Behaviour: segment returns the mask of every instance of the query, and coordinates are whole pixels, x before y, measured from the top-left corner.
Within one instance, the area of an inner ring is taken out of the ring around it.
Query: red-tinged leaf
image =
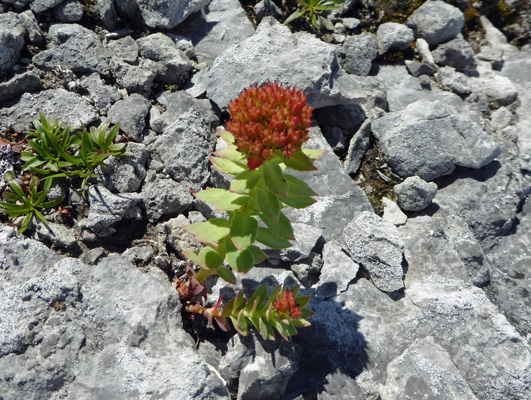
[[[314,165],[312,159],[309,158],[303,151],[299,151],[290,157],[283,160],[287,167],[295,170],[302,171],[313,171],[317,169]]]
[[[262,165],[263,177],[265,186],[272,192],[280,196],[284,197],[288,192],[288,184],[283,174],[281,167],[277,163],[273,162],[267,162]]]

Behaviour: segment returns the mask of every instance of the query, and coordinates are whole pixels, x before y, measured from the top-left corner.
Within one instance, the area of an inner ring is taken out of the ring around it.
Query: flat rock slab
[[[319,98],[329,95],[332,88],[332,82],[340,70],[334,46],[323,42],[307,33],[292,34],[289,29],[271,17],[265,17],[253,35],[247,39],[230,47],[220,56],[214,62],[204,82],[207,90],[207,97],[219,106],[222,110],[226,110],[229,102],[234,99],[246,88],[254,84],[262,84],[269,81],[281,83],[287,86],[293,86],[304,91],[308,97],[310,105],[314,106],[319,105]],[[225,79],[229,76],[238,79]]]
[[[48,120],[55,119],[68,124],[74,129],[79,128],[83,125],[88,126],[97,121],[99,117],[95,108],[85,99],[81,96],[75,93],[69,92],[63,89],[51,89],[34,94],[24,93],[16,104],[8,108],[0,109],[0,116],[2,119],[2,125],[9,127],[19,132],[27,130],[31,128],[33,119],[38,118],[39,111],[43,112]]]
[[[2,224],[0,231],[0,275],[2,286],[0,293],[0,368],[3,377],[0,381],[0,391],[5,399],[70,398],[80,399],[97,398],[117,399],[134,398],[229,400],[229,395],[220,379],[211,373],[206,363],[200,358],[190,337],[182,328],[181,307],[178,294],[164,275],[143,273],[123,257],[113,256],[105,258],[97,265],[89,266],[75,259],[60,257],[40,243],[16,235],[15,230]]]
[[[420,100],[408,106],[401,112],[390,113],[372,122],[372,131],[379,143],[387,161],[394,171],[403,177],[407,177],[416,175],[427,181],[452,172],[456,165],[471,168],[479,168],[492,162],[499,153],[499,146],[471,120],[462,116],[452,114],[451,110],[440,101]]]

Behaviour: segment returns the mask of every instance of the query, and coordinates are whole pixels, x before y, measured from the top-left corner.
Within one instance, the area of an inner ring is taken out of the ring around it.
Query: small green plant
[[[212,188],[195,193],[196,197],[205,202],[214,204],[215,210],[228,212],[228,219],[215,218],[185,227],[197,240],[205,245],[201,251],[185,250],[183,255],[200,267],[198,273],[188,270],[188,281],[178,281],[178,290],[182,298],[191,298],[205,292],[202,284],[208,276],[216,274],[229,283],[236,283],[234,272],[244,275],[268,256],[254,243],[258,242],[270,248],[279,249],[290,247],[295,235],[290,221],[281,210],[285,207],[304,208],[313,205],[315,193],[305,182],[284,171],[290,169],[301,171],[312,171],[316,169],[313,163],[324,153],[319,150],[300,149],[302,145],[308,138],[308,131],[311,124],[312,108],[306,104],[306,97],[300,90],[284,88],[276,84],[269,83],[262,87],[250,87],[228,106],[232,118],[227,124],[227,130],[219,129],[218,134],[228,145],[209,158],[216,169],[234,176],[229,190]],[[222,328],[227,328],[227,318],[231,319],[239,332],[246,335],[248,323],[253,324],[267,340],[273,338],[272,326],[285,338],[296,333],[295,327],[310,325],[306,319],[313,314],[305,308],[309,300],[306,296],[298,296],[298,288],[292,291],[278,287],[273,293],[273,297],[265,303],[267,289],[259,288],[247,303],[241,294],[224,307],[204,308],[197,302],[186,305],[188,311],[205,315],[211,323],[214,318]],[[280,306],[284,300],[291,304],[288,308]],[[279,299],[273,300],[278,293]]]
[[[82,178],[82,189],[85,190],[88,179],[94,176],[93,171],[96,167],[105,165],[104,160],[111,156],[117,157],[126,154],[125,143],[114,144],[114,141],[119,130],[119,125],[114,126],[109,132],[109,123],[104,124],[98,128],[91,127],[89,131],[83,126],[80,131],[72,132],[69,126],[60,123],[56,120],[47,121],[42,111],[39,120],[33,120],[34,129],[29,132],[27,138],[32,151],[23,151],[20,158],[26,162],[22,169],[44,178],[74,177],[76,176]]]
[[[63,198],[52,201],[45,201],[48,193],[52,185],[53,179],[44,179],[43,184],[43,188],[39,192],[39,180],[36,175],[31,176],[28,184],[23,183],[15,178],[13,172],[10,171],[5,174],[4,178],[11,187],[11,192],[4,191],[3,195],[6,202],[0,202],[0,206],[9,217],[14,218],[24,215],[25,216],[18,233],[23,233],[29,226],[36,215],[43,223],[47,224],[46,220],[39,209],[46,209],[55,207],[63,201]]]
[[[340,9],[345,0],[296,0],[302,7],[289,16],[283,24],[287,24],[307,13],[309,13],[309,19],[316,29],[320,30],[322,25],[329,30],[333,30],[334,26],[332,22],[321,14],[323,11]]]

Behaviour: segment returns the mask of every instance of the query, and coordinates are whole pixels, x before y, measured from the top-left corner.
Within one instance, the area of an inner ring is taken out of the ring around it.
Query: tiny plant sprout
[[[312,108],[308,106],[306,97],[302,91],[273,83],[248,88],[228,106],[231,116],[226,129],[218,129],[218,134],[228,144],[209,158],[216,169],[233,176],[229,189],[210,188],[193,194],[200,200],[214,205],[216,211],[226,211],[228,219],[216,218],[186,226],[186,230],[194,235],[196,240],[204,245],[201,251],[186,250],[182,253],[200,269],[196,272],[189,268],[185,279],[177,280],[176,285],[187,311],[205,316],[210,324],[214,319],[222,329],[229,329],[229,319],[237,331],[246,336],[250,323],[267,339],[274,339],[274,327],[285,339],[297,333],[296,328],[310,325],[307,320],[313,313],[306,308],[310,297],[299,295],[299,288],[288,289],[278,286],[267,299],[267,286],[257,289],[249,299],[245,299],[242,292],[224,306],[219,303],[214,307],[203,307],[197,298],[199,294],[206,294],[203,283],[208,276],[216,274],[228,283],[236,284],[236,274],[245,275],[256,265],[265,261],[268,257],[256,243],[275,249],[290,247],[295,239],[291,222],[283,212],[284,207],[304,208],[314,204],[316,193],[302,180],[286,172],[290,169],[298,171],[312,171],[316,169],[314,162],[322,155],[323,151],[302,149],[302,144],[309,139],[308,133],[311,123]]]

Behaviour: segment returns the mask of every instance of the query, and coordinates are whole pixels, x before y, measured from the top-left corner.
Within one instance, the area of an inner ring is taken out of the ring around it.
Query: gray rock
[[[165,111],[161,114],[156,126],[150,126],[156,133],[162,133],[166,128],[177,120],[180,116],[186,112],[194,110],[201,113],[202,116],[211,127],[213,129],[219,125],[219,117],[214,113],[210,101],[206,99],[197,99],[186,92],[182,91],[170,92],[172,91],[165,91],[157,96],[157,101],[165,107]]]
[[[344,154],[345,150],[348,145],[348,140],[344,133],[344,130],[338,127],[323,126],[322,129],[323,136],[324,136],[334,152],[339,155]]]
[[[190,111],[183,114],[171,125],[150,146],[152,152],[158,155],[165,166],[166,170],[176,182],[185,182],[198,190],[208,179],[209,175],[209,162],[208,158],[215,146],[216,138],[209,126],[199,113]]]
[[[239,375],[238,392],[237,400],[264,400],[278,398],[284,393],[289,380],[297,369],[300,350],[297,346],[292,343],[279,339],[276,341],[264,341],[254,331],[249,335],[249,339],[243,342],[254,350],[251,358],[248,363],[244,365]]]
[[[364,76],[360,76],[349,74],[343,74],[334,81],[334,85],[329,96],[324,96],[316,99],[316,108],[341,105],[359,105],[366,115],[374,108],[387,108],[387,95],[386,90],[379,80],[374,77]]]
[[[125,89],[130,93],[137,93],[144,96],[149,96],[156,76],[155,67],[150,60],[141,60],[138,66],[127,63],[116,58],[113,58],[111,65],[113,74],[119,86]]]
[[[519,151],[520,164],[520,168],[525,171],[531,172],[531,120],[525,120],[518,123],[516,127],[518,136],[517,137],[517,143]]]
[[[188,17],[208,4],[210,0],[179,0],[175,1],[163,0],[150,1],[144,0],[135,0],[138,6],[143,22],[150,28],[156,28],[169,29],[173,28],[183,21]]]
[[[24,72],[26,73],[16,75],[11,79],[9,81],[0,83],[0,102],[8,101],[18,97],[27,92],[29,93],[34,92],[41,88],[41,84],[39,76],[35,72],[31,71]]]
[[[513,113],[509,109],[505,107],[501,107],[493,112],[491,115],[491,124],[494,130],[502,130],[506,128],[513,123]]]
[[[130,19],[134,19],[139,11],[138,1],[134,0],[115,0],[115,4],[116,10],[117,12],[125,17]]]
[[[286,208],[285,213],[291,221],[312,225],[323,230],[323,238],[327,241],[339,238],[346,225],[357,215],[362,211],[373,210],[363,190],[351,179],[341,166],[341,162],[333,152],[317,127],[310,129],[310,140],[305,143],[305,147],[325,150],[323,156],[315,162],[316,171],[308,172],[300,172],[289,170],[289,173],[303,180],[318,194],[316,203],[304,209],[298,209]]]
[[[193,235],[185,231],[184,227],[193,223],[202,221],[191,221],[182,214],[176,217],[171,219],[163,224],[163,231],[166,235],[165,240],[171,247],[181,255],[184,250],[191,249],[198,252],[202,249],[202,245],[197,241]]]
[[[81,83],[81,87],[87,90],[94,105],[99,111],[106,114],[113,105],[115,103],[123,98],[122,93],[115,87],[104,84],[106,83],[101,79],[99,74],[95,72],[86,78]]]
[[[317,396],[317,400],[341,400],[346,398],[353,399],[359,399],[363,398],[363,394],[359,386],[354,379],[345,374],[340,371],[335,371],[326,376],[326,382],[323,386],[323,391],[319,392]]]
[[[290,265],[290,269],[293,271],[299,282],[305,287],[311,287],[318,279],[319,272],[320,272],[323,265],[323,261],[321,255],[317,253],[313,252],[306,259],[302,260],[298,263],[294,263]]]
[[[112,255],[91,268],[72,258],[61,259],[52,251],[35,241],[17,237],[13,229],[2,226],[0,230],[0,257],[2,261],[1,277],[4,290],[0,291],[2,319],[0,323],[0,367],[5,378],[0,381],[0,390],[6,399],[69,398],[84,399],[98,397],[120,398],[157,396],[162,399],[229,400],[229,396],[221,380],[211,373],[203,360],[199,357],[189,336],[184,332],[180,315],[181,305],[177,294],[170,283],[150,273],[144,274],[122,257]],[[176,354],[165,351],[167,345],[176,350]]]
[[[410,60],[406,60],[405,63],[407,68],[409,72],[412,76],[417,77],[424,75],[429,75],[427,76],[433,75],[433,74],[436,70],[429,64],[419,62]]]
[[[346,158],[343,165],[346,172],[352,176],[358,172],[366,152],[370,146],[371,120],[366,120],[355,134],[353,138],[350,141]]]
[[[379,44],[379,54],[384,54],[391,49],[402,50],[409,48],[414,38],[414,34],[412,30],[405,25],[392,22],[384,23],[379,26],[376,33]]]
[[[402,209],[408,211],[421,211],[430,205],[437,192],[437,185],[433,182],[427,182],[419,177],[417,176],[407,177],[402,183],[394,186],[394,192]]]
[[[441,398],[471,400],[478,400],[470,389],[467,383],[455,366],[446,350],[440,346],[432,336],[413,342],[402,354],[387,365],[387,379],[382,390],[382,400],[388,400],[402,398],[416,398],[420,394],[434,398]]]
[[[254,6],[254,10],[257,20],[260,21],[266,16],[271,16],[279,20],[282,16],[282,13],[278,6],[270,0],[262,0]]]
[[[471,86],[469,82],[469,78],[465,75],[457,71],[451,67],[441,67],[437,72],[435,76],[438,82],[444,90],[448,90],[462,96],[465,96],[471,93]]]
[[[252,35],[255,31],[245,11],[238,0],[211,0],[207,8],[204,8],[202,13],[198,13],[177,27],[177,31],[183,36],[191,38],[193,43],[198,62],[203,63],[210,67],[216,58],[222,54],[229,46],[239,43]]]
[[[361,21],[359,19],[355,18],[342,18],[341,20],[344,26],[349,30],[355,30],[361,23]]]
[[[474,51],[468,42],[462,38],[458,37],[448,42],[439,45],[432,53],[435,62],[439,65],[452,67],[461,72],[472,71],[476,69],[477,65],[477,60]]]
[[[385,221],[373,213],[364,211],[359,216],[349,223],[343,232],[342,241],[344,247],[354,261],[360,264],[367,269],[375,286],[385,292],[393,292],[404,288],[402,263],[404,244],[395,226]]]
[[[10,12],[6,13],[0,14],[0,71],[9,72],[18,61],[20,56],[20,53],[25,43],[24,38],[26,31],[23,23],[14,12]]]
[[[518,92],[513,82],[508,78],[493,71],[481,73],[480,78],[471,79],[472,88],[474,92],[477,92],[487,97],[491,108],[496,109],[502,106],[507,106],[513,103],[518,98]]]
[[[0,191],[3,191],[6,186],[7,186],[7,182],[3,179],[6,172],[10,171],[14,172],[15,161],[14,152],[12,151],[12,147],[8,144],[2,144],[0,147]]]
[[[77,239],[73,229],[68,228],[64,225],[56,223],[50,222],[46,225],[41,221],[36,219],[34,220],[35,228],[35,238],[41,241],[52,245],[57,248],[72,250],[78,246]]]
[[[80,33],[71,37],[63,43],[42,52],[33,57],[33,62],[38,66],[47,69],[52,69],[60,67],[69,69],[76,73],[91,73],[96,72],[106,76],[110,76],[110,63],[113,53],[110,49],[105,48],[97,38],[90,34]]]
[[[80,21],[83,16],[84,9],[82,4],[77,0],[66,0],[57,5],[53,10],[56,19],[62,22],[75,22]]]
[[[338,57],[342,66],[348,73],[363,76],[367,76],[371,69],[373,60],[378,56],[378,44],[375,34],[365,33],[363,34],[348,37],[338,51]]]
[[[422,63],[423,63],[437,71],[438,67],[435,63],[433,56],[431,52],[430,47],[427,41],[422,38],[418,38],[416,41],[416,48],[421,58]]]
[[[136,41],[130,36],[126,36],[117,40],[110,41],[107,47],[114,51],[115,55],[128,63],[133,64],[137,64],[139,56],[139,47]]]
[[[349,284],[355,279],[359,269],[359,265],[352,260],[344,251],[340,244],[334,240],[325,244],[322,252],[323,260],[319,281],[315,286],[315,296],[320,299],[325,299],[333,297],[347,289]]]
[[[149,157],[149,149],[145,144],[130,142],[127,146],[128,155],[117,158],[110,157],[105,161],[106,167],[98,167],[95,171],[99,183],[103,185],[112,192],[125,193],[130,193],[135,192],[139,189],[142,182],[146,176],[146,163]]]
[[[172,39],[162,33],[157,33],[138,39],[136,42],[139,48],[140,55],[157,63],[157,74],[156,79],[162,83],[167,84],[182,85],[189,75],[192,68],[192,64],[186,55],[181,51],[177,47]]]
[[[100,19],[103,23],[106,28],[111,31],[114,31],[116,27],[117,17],[114,1],[112,0],[96,0],[96,6]]]
[[[325,43],[306,33],[292,34],[289,29],[271,17],[266,17],[262,21],[254,35],[238,44],[232,46],[216,59],[209,72],[204,82],[207,90],[207,96],[223,110],[226,110],[228,103],[239,95],[244,89],[254,84],[261,84],[268,81],[282,83],[287,86],[293,86],[304,91],[309,99],[309,103],[315,106],[319,98],[330,93],[332,81],[339,71],[338,65],[333,46]],[[238,76],[238,79],[226,80],[225,76]]]
[[[87,101],[79,95],[62,89],[50,89],[36,94],[24,93],[16,104],[9,108],[0,109],[0,114],[3,126],[10,127],[19,132],[23,132],[31,128],[33,119],[38,117],[38,110],[42,111],[48,119],[56,119],[64,122],[70,125],[73,129],[80,128],[82,124],[86,126],[90,125],[98,120],[98,116],[93,106]]]
[[[54,7],[60,4],[63,0],[35,0],[30,2],[30,6],[31,10],[35,13],[41,13]]]
[[[531,278],[528,267],[531,263],[531,246],[529,234],[531,223],[531,202],[528,198],[524,204],[521,211],[517,216],[518,222],[513,234],[502,237],[491,252],[486,256],[492,267],[491,283],[486,289],[490,299],[498,306],[500,310],[520,333],[524,337],[529,341],[531,330],[531,317],[528,311],[530,304],[529,292],[531,292]]]
[[[38,45],[44,43],[44,35],[42,31],[39,26],[34,14],[31,10],[26,10],[26,11],[19,13],[18,16],[25,28],[27,37],[30,43],[36,44]]]
[[[130,248],[125,251],[122,255],[124,257],[132,263],[138,266],[145,266],[149,264],[153,257],[154,253],[153,247],[148,245],[141,246],[135,246]]]
[[[102,247],[98,247],[90,250],[82,255],[80,258],[80,261],[88,265],[94,265],[96,264],[106,255],[105,251]]]
[[[417,175],[423,179],[428,181],[442,175],[451,173],[456,165],[472,168],[479,168],[491,162],[499,153],[499,146],[483,132],[474,122],[467,118],[459,115],[453,115],[448,107],[439,101],[433,102],[420,100],[408,106],[403,112],[391,113],[372,122],[372,131],[381,147],[388,163],[395,172],[404,177]]]
[[[325,125],[337,127],[354,132],[362,125],[366,117],[362,108],[356,104],[349,104],[347,105],[341,105],[321,108],[315,111],[315,116],[320,126]]]
[[[127,135],[133,138],[133,140],[140,141],[142,140],[144,128],[145,128],[146,118],[149,112],[151,105],[143,96],[135,93],[124,99],[116,102],[110,109],[108,112],[108,119],[114,124],[120,124],[120,129]]]
[[[238,387],[238,381],[242,368],[251,361],[255,352],[254,345],[254,337],[252,336],[245,337],[238,334],[231,338],[227,344],[227,350],[219,362],[219,370],[220,374],[227,383],[228,387],[229,387],[236,391]]]
[[[494,70],[500,70],[503,65],[503,49],[492,45],[490,43],[480,47],[480,51],[477,55],[478,60],[489,62]]]
[[[190,208],[193,202],[193,198],[190,192],[190,187],[176,182],[171,179],[160,179],[154,176],[146,181],[142,189],[142,197],[148,217],[153,220],[157,220],[166,215],[180,214]]]
[[[98,37],[96,33],[78,24],[65,24],[57,23],[51,25],[48,31],[51,40],[57,45],[65,43],[69,39],[75,36],[80,35],[89,35],[93,37],[94,42],[99,41]]]
[[[407,215],[404,214],[398,206],[397,203],[386,197],[383,197],[382,200],[384,211],[382,218],[383,220],[391,223],[396,226],[404,225],[407,220]]]
[[[103,186],[95,185],[88,188],[87,193],[87,197],[90,204],[89,216],[78,223],[79,227],[90,230],[100,237],[107,237],[116,231],[112,226],[126,217],[142,200],[141,195],[136,193],[124,193],[116,195],[112,193]]]
[[[273,262],[278,259],[288,263],[295,263],[300,262],[310,257],[312,250],[313,250],[322,243],[322,229],[311,225],[299,223],[292,223],[293,227],[295,239],[291,247],[277,251],[268,249],[264,251],[268,254],[270,262]]]
[[[415,31],[416,36],[424,39],[432,46],[448,41],[456,37],[461,31],[464,25],[464,15],[459,9],[442,1],[437,0],[424,3],[408,18],[407,25]]]

